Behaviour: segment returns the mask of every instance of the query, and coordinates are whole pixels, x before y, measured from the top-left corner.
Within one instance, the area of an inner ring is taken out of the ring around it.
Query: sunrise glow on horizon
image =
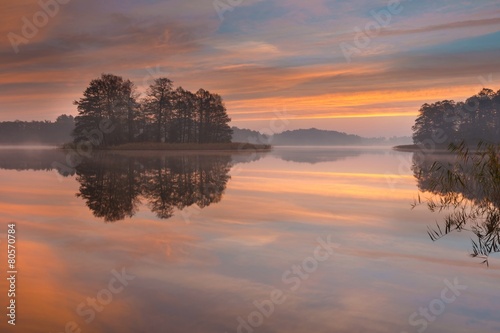
[[[77,115],[72,101],[79,99],[89,82],[103,73],[112,73],[132,80],[141,94],[155,78],[165,76],[173,80],[175,85],[194,91],[202,87],[223,97],[233,126],[258,130],[266,127],[279,114],[286,114],[287,126],[283,130],[313,127],[371,136],[409,135],[419,107],[423,104],[445,99],[462,100],[487,87],[500,90],[499,68],[500,4],[497,0],[479,2],[440,0],[429,3],[413,1],[336,1],[328,0],[296,1],[273,1],[261,0],[185,2],[180,0],[164,1],[58,1],[58,8],[41,6],[52,1],[21,0],[15,4],[2,4],[3,19],[0,24],[1,43],[0,98],[0,120],[53,120],[61,114]]]

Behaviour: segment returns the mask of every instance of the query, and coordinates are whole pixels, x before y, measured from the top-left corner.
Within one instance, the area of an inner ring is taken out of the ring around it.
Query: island
[[[500,89],[496,93],[493,89],[484,88],[478,93],[468,98],[464,101],[443,100],[430,104],[423,104],[413,127],[413,145],[399,145],[394,147],[395,150],[404,151],[417,151],[436,152],[445,151],[453,146],[464,145],[472,149],[482,144],[489,144],[496,145],[500,144]]]

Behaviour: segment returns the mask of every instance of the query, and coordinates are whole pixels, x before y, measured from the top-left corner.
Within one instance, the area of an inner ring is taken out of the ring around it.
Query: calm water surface
[[[500,260],[492,257],[489,268],[469,256],[472,236],[466,232],[454,233],[433,243],[426,230],[442,217],[422,207],[410,208],[419,191],[412,170],[412,153],[394,152],[389,148],[313,148],[283,147],[269,153],[255,154],[140,153],[102,154],[80,161],[74,170],[67,168],[64,153],[50,150],[0,150],[0,255],[2,276],[6,276],[7,224],[14,221],[17,226],[17,315],[15,327],[8,325],[5,309],[0,324],[0,332],[246,332],[500,332]],[[7,304],[7,282],[3,277],[0,286],[3,309]]]

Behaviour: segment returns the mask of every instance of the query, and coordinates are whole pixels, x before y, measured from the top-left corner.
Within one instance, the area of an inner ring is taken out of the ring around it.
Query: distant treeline
[[[336,131],[328,130],[322,130],[314,128],[308,129],[299,129],[286,131],[272,135],[266,135],[259,132],[247,129],[240,129],[233,126],[233,141],[238,142],[248,142],[256,144],[261,143],[269,143],[276,146],[283,145],[289,145],[298,146],[302,145],[319,146],[373,146],[378,145],[382,146],[389,145],[398,145],[411,143],[411,137],[395,137],[388,138],[382,137],[368,138]]]
[[[459,143],[463,141],[470,145],[474,145],[481,141],[492,143],[500,143],[500,90],[496,92],[490,89],[483,89],[477,94],[467,99],[463,102],[457,102],[450,100],[441,101],[431,104],[425,104],[420,108],[418,117],[413,128],[413,140],[415,144],[447,145],[450,143]]]
[[[15,120],[17,121],[0,122],[0,144],[18,145],[23,144],[41,144],[54,145],[64,143],[71,140],[71,133],[74,128],[74,119],[72,116],[60,115],[55,122],[47,121],[30,121],[30,122]]]
[[[230,142],[232,131],[228,124],[231,120],[228,115],[221,96],[201,89],[194,93],[186,90],[181,87],[174,89],[172,81],[167,78],[156,79],[148,88],[144,97],[140,98],[133,83],[118,76],[110,74],[102,74],[100,78],[92,80],[80,99],[74,103],[77,107],[79,114],[75,118],[76,126],[73,134],[75,143],[86,142],[90,141],[95,145],[109,146],[132,142],[204,143]]]

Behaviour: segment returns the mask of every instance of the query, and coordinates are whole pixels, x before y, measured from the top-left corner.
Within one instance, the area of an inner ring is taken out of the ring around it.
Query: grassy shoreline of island
[[[200,144],[196,143],[167,143],[145,142],[139,142],[135,143],[129,143],[113,146],[93,146],[93,150],[106,151],[230,151],[234,152],[243,151],[270,151],[273,146],[266,144],[258,144],[234,142],[228,143],[204,143]],[[76,149],[75,144],[69,143],[59,147],[63,150],[72,150]]]
[[[421,152],[430,154],[431,153],[452,153],[453,151],[452,147],[448,144],[449,145],[437,145],[431,148],[416,144],[410,145],[400,145],[392,147],[392,149],[397,151],[404,152]],[[476,152],[480,151],[480,146],[471,144],[464,146],[471,152]]]
[[[393,146],[392,149],[394,150],[401,151],[412,152],[420,150],[423,150],[423,147],[420,146],[415,144],[412,144],[408,145],[401,145]]]
[[[408,145],[400,145],[392,147],[392,149],[397,151],[404,152],[415,152],[434,153],[450,153],[449,146],[450,145],[437,145],[431,148],[416,144],[412,144]]]
[[[404,152],[421,152],[429,154],[434,153],[451,153],[449,144],[434,145],[433,147],[429,147],[424,145],[415,144],[412,144],[408,145],[400,145],[392,147],[392,149],[397,151]],[[476,146],[473,146],[469,147],[473,150],[475,150]]]

